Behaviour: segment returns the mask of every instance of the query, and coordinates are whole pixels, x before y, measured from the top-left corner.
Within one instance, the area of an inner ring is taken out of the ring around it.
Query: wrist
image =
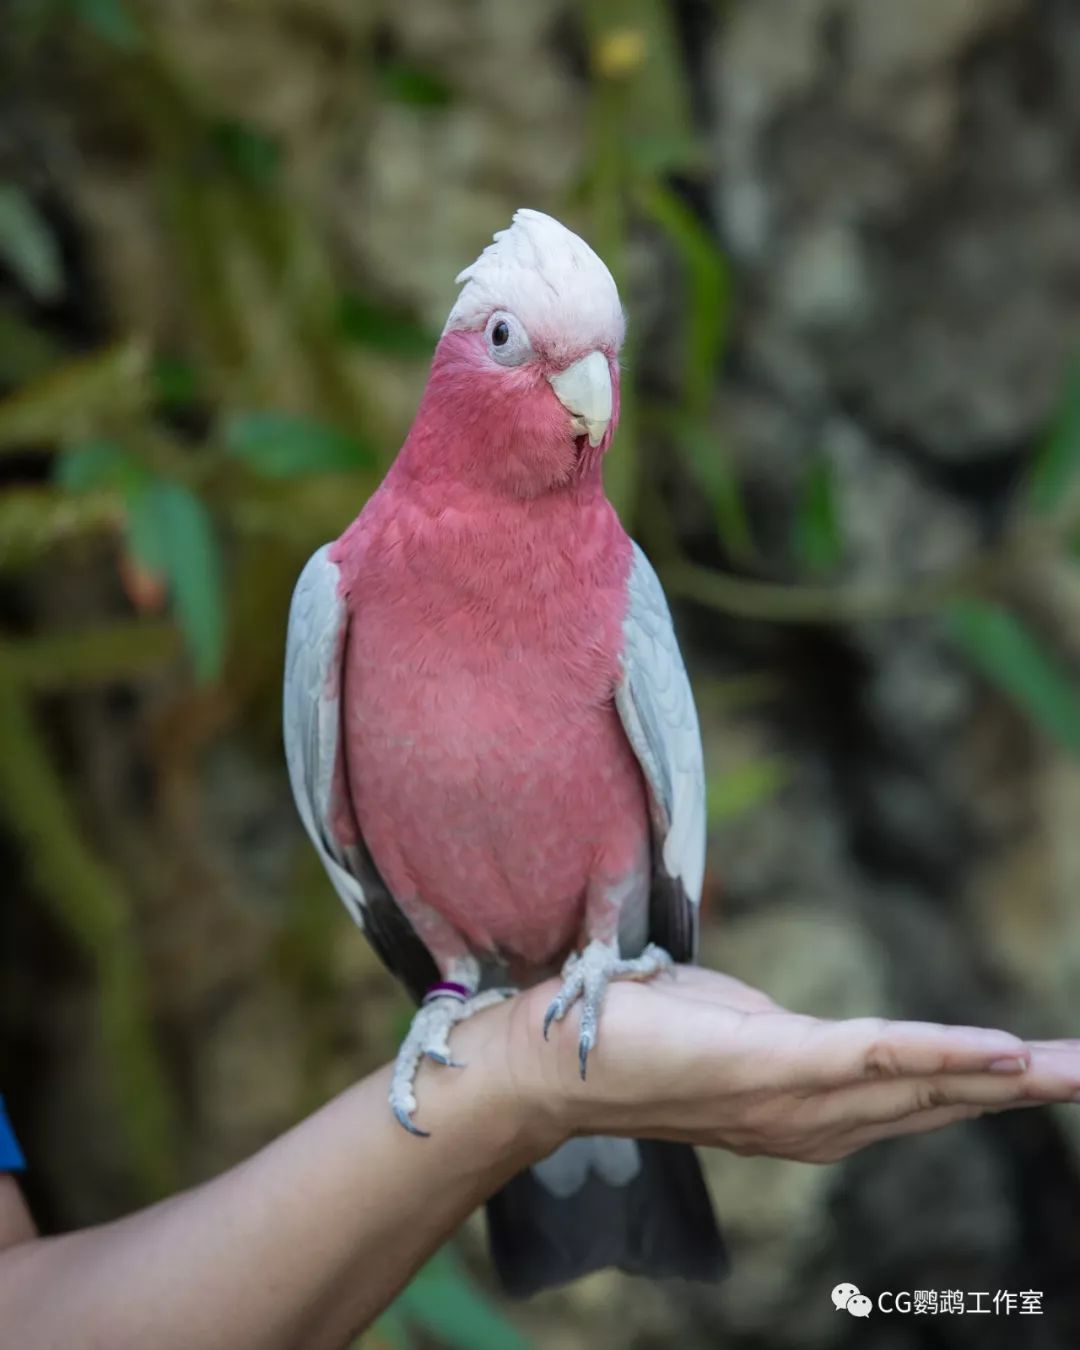
[[[574,1135],[630,1134],[637,1126],[647,1133],[656,1125],[656,1112],[649,1107],[673,1084],[657,1081],[670,1079],[657,1048],[656,999],[651,989],[632,981],[612,983],[604,1002],[599,1035],[588,1056],[586,1076],[580,1070],[580,1014],[575,1008],[565,1020],[552,1023],[546,1040],[543,1033],[544,1016],[560,986],[554,979],[520,994],[512,1001],[516,1041],[521,1047],[516,1057],[527,1077],[535,1111],[544,1115],[557,1135],[557,1144]]]
[[[549,1036],[544,1035],[544,1021],[547,1010],[558,991],[558,982],[552,980],[519,993],[505,1005],[508,1025],[507,1046],[516,1082],[520,1107],[528,1116],[528,1129],[543,1145],[541,1156],[546,1156],[574,1135],[592,1133],[592,1085],[581,1080],[576,1038],[572,1046],[561,1024],[552,1025]]]
[[[476,1148],[486,1151],[493,1160],[507,1159],[522,1168],[548,1155],[573,1133],[568,1097],[553,1080],[542,1032],[542,1020],[530,1016],[528,992],[514,996],[457,1026],[452,1042],[452,1054],[464,1067],[460,1070],[447,1070],[435,1065],[424,1073],[425,1086],[436,1078],[454,1085],[453,1099],[471,1115],[468,1128]]]

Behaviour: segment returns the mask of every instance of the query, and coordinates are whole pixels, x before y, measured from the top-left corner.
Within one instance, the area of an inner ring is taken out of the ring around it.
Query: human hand
[[[761,992],[717,971],[681,966],[646,983],[614,982],[607,992],[597,1041],[583,1082],[578,1071],[576,1016],[553,1028],[548,1043],[540,1031],[553,986],[549,983],[519,995],[500,1010],[507,1018],[507,1060],[527,1110],[546,1122],[554,1144],[570,1134],[607,1134],[668,1139],[811,1162],[832,1162],[881,1139],[930,1130],[991,1111],[1077,1099],[1080,1094],[1080,1041],[1026,1043],[1005,1031],[870,1018],[830,1021],[788,1012]]]

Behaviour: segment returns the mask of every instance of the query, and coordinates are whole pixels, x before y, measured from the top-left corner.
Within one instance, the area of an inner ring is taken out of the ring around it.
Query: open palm
[[[830,1021],[786,1011],[764,994],[731,977],[701,968],[683,966],[643,984],[613,983],[605,1000],[598,1039],[584,1082],[579,1075],[574,1018],[553,1029],[548,1043],[540,1031],[551,985],[539,986],[504,1005],[509,1024],[508,1055],[520,1073],[523,1058],[546,1085],[545,1096],[562,1129],[572,1132],[655,1137],[814,1162],[830,1162],[884,1138],[933,1129],[989,1111],[1075,1099],[1080,1091],[1080,1041],[1027,1043],[1004,1031],[868,1018]]]

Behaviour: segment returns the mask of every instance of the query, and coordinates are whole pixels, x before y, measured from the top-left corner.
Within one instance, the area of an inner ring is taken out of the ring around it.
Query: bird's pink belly
[[[484,688],[450,674],[408,686],[369,669],[369,675],[348,691],[346,721],[349,776],[358,825],[380,870],[410,918],[431,909],[475,953],[492,952],[532,969],[558,961],[581,936],[587,902],[594,907],[598,888],[616,883],[639,866],[648,823],[641,775],[612,706],[568,707],[558,715],[538,707],[529,690],[506,685]],[[422,934],[434,950],[446,936],[437,924]]]

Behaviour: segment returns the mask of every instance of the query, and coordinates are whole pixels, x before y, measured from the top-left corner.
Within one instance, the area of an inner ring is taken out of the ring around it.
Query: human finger
[[[795,1081],[802,1089],[813,1091],[845,1086],[870,1080],[931,1077],[942,1074],[987,1073],[1016,1073],[1027,1067],[1031,1053],[1024,1041],[1008,1032],[993,1029],[914,1022],[892,1022],[881,1019],[865,1018],[832,1023],[816,1022],[806,1031],[795,1068]]]
[[[907,1078],[886,1082],[865,1083],[831,1092],[822,1097],[816,1119],[826,1125],[865,1127],[958,1106],[1005,1109],[1012,1105],[1027,1104],[1037,1105],[1073,1101],[1080,1088],[1080,1079],[1074,1074],[1048,1070],[1039,1059],[1033,1058],[1031,1067],[1026,1071],[1009,1074],[997,1073],[942,1074],[923,1078]]]
[[[823,1160],[838,1160],[871,1145],[891,1139],[926,1133],[968,1120],[977,1118],[986,1111],[987,1107],[971,1104],[960,1104],[936,1108],[894,1120],[876,1122],[839,1135],[833,1144],[822,1149]]]

